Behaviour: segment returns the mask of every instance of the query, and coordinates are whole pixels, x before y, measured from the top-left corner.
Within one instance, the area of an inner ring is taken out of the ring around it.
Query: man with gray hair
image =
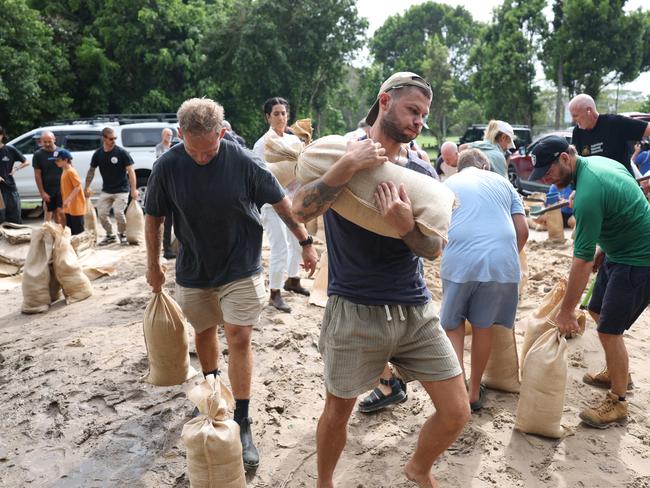
[[[251,419],[248,414],[253,366],[251,344],[252,326],[258,321],[266,296],[261,266],[262,228],[259,208],[269,202],[301,244],[304,267],[312,276],[318,258],[312,246],[313,238],[291,216],[291,204],[276,179],[257,156],[233,142],[224,139],[223,108],[213,100],[193,98],[184,102],[178,110],[179,135],[183,142],[174,146],[157,161],[149,180],[146,203],[145,232],[147,248],[147,280],[155,292],[160,292],[165,279],[159,256],[162,222],[165,215],[172,214],[177,238],[180,244],[176,265],[176,299],[196,333],[196,349],[204,375],[219,375],[217,326],[223,325],[229,351],[228,374],[236,402],[234,418],[239,424],[245,469],[255,469],[259,463],[259,455],[251,437]]]
[[[600,156],[618,161],[632,174],[630,146],[627,141],[639,141],[645,136],[650,136],[650,123],[615,114],[599,114],[594,101],[592,97],[586,94],[579,94],[570,101],[568,107],[573,120],[576,125],[573,130],[572,143],[580,156]]]
[[[479,410],[484,406],[485,394],[481,379],[491,352],[492,330],[494,325],[513,328],[518,302],[518,286],[520,279],[520,267],[518,255],[528,239],[528,228],[521,199],[508,180],[490,171],[490,164],[486,156],[478,149],[470,149],[461,152],[458,159],[458,173],[447,179],[444,184],[452,190],[461,204],[453,210],[449,230],[449,242],[443,254],[440,274],[443,284],[443,294],[441,306],[441,324],[451,341],[462,368],[466,319],[472,325],[471,374],[469,381],[469,399],[472,412]]]

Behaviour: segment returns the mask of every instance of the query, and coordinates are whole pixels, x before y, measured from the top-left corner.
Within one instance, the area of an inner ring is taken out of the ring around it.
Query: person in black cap
[[[598,335],[605,353],[606,369],[597,374],[586,374],[582,381],[595,386],[610,388],[602,403],[580,412],[580,418],[588,425],[601,428],[624,421],[628,415],[626,392],[631,385],[628,357],[623,336],[650,303],[650,207],[636,181],[623,166],[601,156],[580,157],[562,136],[549,136],[538,141],[531,150],[534,169],[529,179],[553,183],[561,189],[572,183],[575,189],[574,210],[576,225],[573,258],[566,293],[556,320],[560,332],[565,335],[578,331],[575,309],[585,288],[592,270],[598,273],[588,309],[597,322]]]

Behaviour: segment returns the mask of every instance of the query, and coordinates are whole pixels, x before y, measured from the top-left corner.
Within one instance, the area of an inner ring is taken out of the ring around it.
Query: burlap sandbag
[[[17,275],[21,270],[23,266],[24,262],[17,259],[0,254],[0,278],[5,277]]]
[[[366,229],[378,234],[394,238],[400,238],[394,229],[386,223],[376,206],[374,194],[379,183],[388,181],[392,181],[398,186],[403,183],[411,202],[416,223],[423,234],[440,236],[446,239],[451,213],[455,199],[453,192],[439,182],[423,174],[405,168],[393,163],[387,162],[376,168],[361,171],[354,176],[332,206],[335,211],[345,218]],[[347,142],[342,136],[327,136],[317,140],[305,148],[299,157],[296,172],[297,179],[302,185],[315,180],[324,174],[330,166],[342,157],[346,150]]]
[[[139,244],[144,242],[144,214],[136,199],[132,199],[128,205],[125,213],[126,217],[126,239],[129,244]]]
[[[197,373],[190,364],[188,340],[188,336],[185,326],[185,318],[179,306],[165,291],[154,293],[144,312],[144,321],[143,325],[145,342],[149,361],[149,374],[144,378],[146,382],[159,386],[169,386],[181,384]]]
[[[48,310],[49,306],[52,301],[50,289],[50,265],[52,258],[52,252],[54,244],[54,237],[50,232],[45,232],[44,227],[33,230],[29,249],[23,270],[22,290],[23,296],[22,312],[28,314],[44,312]]]
[[[564,242],[565,238],[564,233],[564,225],[562,215],[560,209],[556,209],[545,214],[546,219],[545,219],[548,232],[548,236],[549,240],[556,242]]]
[[[198,408],[200,415],[186,423],[182,429],[181,438],[186,448],[187,470],[191,488],[245,488],[246,484],[239,430],[239,425],[233,420],[227,418],[234,405],[234,400],[231,393],[217,376],[216,381],[205,380],[189,392],[188,397]]]
[[[519,366],[514,327],[511,329],[496,324],[492,326],[493,331],[491,352],[483,377],[483,384],[490,389],[499,390],[509,392],[519,392],[520,388],[519,371]]]
[[[44,224],[44,231],[52,235],[54,240],[52,259],[52,263],[54,274],[62,289],[67,303],[69,304],[84,300],[92,295],[93,291],[90,281],[84,273],[76,253],[71,244],[70,228],[48,222]]]
[[[290,130],[302,141],[306,144],[311,144],[312,140],[313,129],[311,123],[311,119],[307,118],[308,119],[301,119],[297,120],[294,124],[290,126]]]
[[[319,268],[314,277],[314,283],[310,293],[308,303],[314,305],[325,308],[328,298],[327,292],[328,284],[328,255],[326,250],[321,255],[319,261]]]
[[[0,233],[5,240],[13,245],[17,245],[30,242],[32,231],[32,227],[25,225],[8,222],[5,222],[0,225]]]
[[[264,158],[268,165],[269,170],[273,173],[283,187],[287,186],[296,179],[295,170],[298,157],[304,146],[303,142],[296,141],[295,138],[283,137],[279,136],[270,128],[265,137],[264,154]]]
[[[523,296],[526,291],[528,280],[528,276],[529,274],[528,269],[527,258],[526,254],[525,249],[522,249],[519,254],[520,270],[521,270],[520,277],[520,281],[518,287],[519,298]]]
[[[98,235],[98,221],[96,212],[93,204],[90,198],[86,198],[86,211],[84,217],[84,229],[95,234],[95,240]]]
[[[536,434],[552,438],[561,438],[564,432],[561,422],[563,412],[567,374],[567,359],[568,355],[566,339],[562,337],[556,328],[547,331],[537,339],[526,356],[523,366],[521,388],[517,410],[515,425],[515,429],[525,433]]]

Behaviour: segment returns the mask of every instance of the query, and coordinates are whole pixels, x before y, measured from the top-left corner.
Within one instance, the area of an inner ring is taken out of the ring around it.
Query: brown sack
[[[53,257],[53,268],[55,277],[60,284],[66,299],[66,303],[71,304],[85,299],[91,296],[93,292],[92,286],[88,278],[84,273],[76,253],[71,244],[71,240],[70,229],[67,227],[63,228],[59,225],[48,222],[44,224],[45,231],[51,234],[54,238]]]
[[[22,290],[23,296],[22,312],[28,314],[39,313],[47,311],[52,300],[50,292],[50,263],[52,259],[52,253],[54,242],[54,238],[52,234],[45,231],[44,226],[33,230],[29,249],[23,270]]]
[[[499,390],[509,392],[519,392],[520,388],[519,371],[519,363],[518,359],[514,327],[511,329],[496,324],[491,326],[493,330],[492,341],[492,347],[490,355],[483,377],[483,384],[490,389]]]
[[[216,381],[205,380],[189,392],[188,397],[197,407],[201,415],[187,422],[182,429],[181,438],[186,449],[187,470],[191,488],[246,488],[246,482],[242,454],[239,426],[235,421],[227,418],[234,405],[234,400],[231,393],[217,376]]]
[[[307,118],[308,119],[301,119],[297,120],[294,124],[290,126],[291,131],[300,139],[307,145],[311,143],[312,139],[313,129],[311,123],[311,119]]]
[[[132,199],[127,208],[125,213],[126,217],[126,239],[129,244],[139,244],[144,242],[144,214],[137,200]]]
[[[567,371],[567,343],[556,328],[547,331],[537,339],[526,356],[522,370],[522,382],[515,423],[515,429],[525,433],[536,434],[552,438],[561,438],[564,432],[561,422],[564,405]]]
[[[185,326],[185,318],[179,306],[165,291],[153,295],[145,310],[143,328],[149,363],[149,374],[144,378],[146,382],[159,386],[169,386],[181,384],[197,373],[190,364],[188,340],[188,336]]]
[[[549,240],[556,242],[564,242],[565,239],[564,234],[564,225],[560,208],[546,213],[546,224],[548,231],[548,236]]]
[[[393,163],[387,162],[378,167],[358,172],[349,182],[332,206],[335,211],[348,220],[372,232],[394,238],[399,238],[395,230],[387,224],[376,207],[374,194],[379,183],[392,180],[397,186],[403,183],[412,204],[414,218],[421,232],[426,235],[437,235],[446,239],[452,210],[455,200],[454,193],[441,183],[425,175],[405,168]],[[297,179],[302,185],[311,182],[322,176],[330,166],[342,157],[346,150],[347,142],[342,136],[327,136],[317,140],[305,148],[299,157],[296,172]]]
[[[27,225],[17,224],[9,222],[5,222],[0,225],[0,233],[11,245],[17,245],[30,242],[32,231],[32,227]]]
[[[518,288],[519,297],[521,297],[526,291],[528,280],[528,276],[529,272],[528,271],[527,258],[526,253],[524,247],[519,254],[520,269],[521,271],[520,280]]]
[[[86,231],[94,233],[96,241],[98,234],[98,224],[97,215],[95,211],[95,208],[90,198],[86,198],[86,211],[84,217],[84,228]]]
[[[302,142],[296,142],[294,138],[287,138],[279,136],[270,128],[265,137],[264,152],[264,158],[269,169],[278,180],[281,186],[285,187],[295,180],[296,161],[304,146]]]
[[[328,255],[326,250],[321,255],[319,261],[319,268],[314,278],[314,283],[310,292],[308,303],[314,305],[325,308],[328,298],[327,292],[328,284]]]

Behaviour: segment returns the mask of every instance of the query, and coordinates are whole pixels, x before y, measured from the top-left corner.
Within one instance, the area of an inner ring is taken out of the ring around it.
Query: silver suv
[[[41,127],[28,132],[8,142],[15,147],[31,162],[33,154],[38,147],[38,137],[45,131],[54,132],[57,146],[66,148],[73,153],[73,163],[83,182],[89,168],[92,155],[102,144],[101,132],[104,127],[112,127],[117,137],[116,143],[126,149],[133,157],[139,195],[138,201],[143,204],[147,182],[155,159],[155,146],[161,141],[161,130],[169,127],[177,138],[177,125],[172,122],[143,122],[123,124],[116,122],[97,121],[74,123],[66,125],[54,125]],[[15,173],[15,181],[23,204],[30,207],[42,201],[35,182],[33,167],[31,165]],[[91,186],[94,195],[98,195],[102,186],[101,175],[97,171]]]

